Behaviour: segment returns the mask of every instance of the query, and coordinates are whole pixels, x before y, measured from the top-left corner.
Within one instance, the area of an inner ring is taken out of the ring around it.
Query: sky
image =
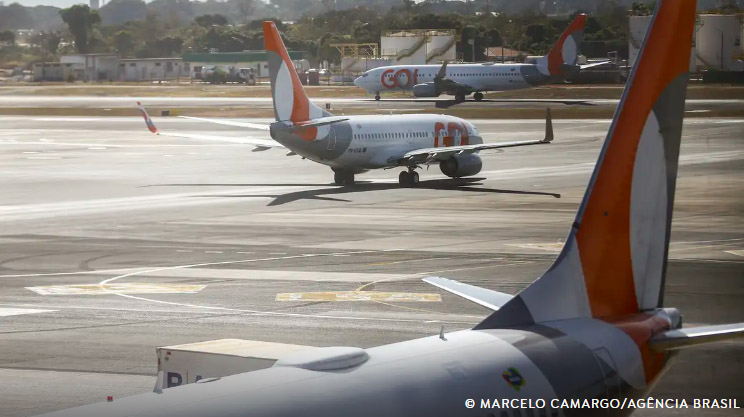
[[[89,0],[1,0],[7,5],[14,3],[18,3],[25,6],[32,6],[43,5],[54,6],[62,8],[65,7],[69,7],[73,5],[82,3],[89,4]]]

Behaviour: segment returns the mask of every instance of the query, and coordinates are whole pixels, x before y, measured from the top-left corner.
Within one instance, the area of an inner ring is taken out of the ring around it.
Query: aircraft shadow
[[[314,200],[340,202],[350,202],[352,201],[341,197],[345,195],[362,192],[367,192],[393,190],[401,189],[400,184],[392,182],[388,183],[359,181],[353,186],[333,186],[317,189],[292,192],[284,194],[259,194],[203,195],[199,197],[222,198],[273,198],[267,206],[277,206],[301,200]],[[560,194],[547,192],[518,190],[498,189],[479,187],[486,178],[463,178],[461,179],[448,179],[422,180],[417,187],[411,190],[421,189],[466,192],[548,196],[560,199]],[[224,186],[247,187],[282,186],[326,186],[330,184],[309,184],[168,184],[154,186]]]

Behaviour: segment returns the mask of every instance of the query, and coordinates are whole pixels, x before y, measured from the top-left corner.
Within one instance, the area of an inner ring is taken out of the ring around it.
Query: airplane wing
[[[736,323],[734,324],[714,325],[680,329],[666,331],[655,336],[649,341],[650,346],[653,350],[658,351],[675,350],[698,345],[744,337],[744,323]]]
[[[554,138],[552,126],[552,119],[549,107],[546,114],[546,128],[545,137],[541,140],[487,143],[482,144],[440,147],[417,149],[409,152],[398,158],[391,158],[390,162],[396,162],[400,165],[406,165],[412,163],[421,163],[426,164],[435,163],[439,161],[445,160],[457,154],[472,154],[483,150],[525,146],[534,145],[547,144],[551,143]]]
[[[171,132],[162,132],[156,127],[143,105],[138,102],[138,107],[142,115],[149,130],[154,134],[162,136],[176,137],[200,140],[213,141],[229,143],[234,143],[250,145],[254,146],[254,151],[263,151],[272,148],[285,148],[282,145],[272,140],[260,139],[241,137],[234,137],[198,134]],[[238,125],[237,122],[222,121],[216,123],[221,124],[235,123],[228,125],[243,127],[249,127],[244,125]],[[192,118],[188,117],[186,118],[197,120],[211,122],[215,122],[214,120],[197,118]]]
[[[423,281],[449,292],[492,310],[497,310],[513,298],[513,295],[508,294],[495,291],[463,283],[450,279],[438,277],[426,277]]]
[[[201,121],[216,124],[229,126],[240,127],[262,130],[266,131],[270,130],[270,126],[268,125],[252,123],[242,122],[233,121],[229,120],[211,119],[194,117],[184,116],[179,116],[179,118]]]

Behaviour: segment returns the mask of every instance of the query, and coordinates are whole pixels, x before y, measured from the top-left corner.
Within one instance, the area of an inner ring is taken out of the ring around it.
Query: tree
[[[100,9],[101,20],[104,25],[119,25],[131,21],[144,19],[147,13],[147,4],[142,0],[112,0]]]
[[[101,21],[98,11],[92,10],[86,5],[76,5],[69,8],[60,10],[60,14],[63,20],[67,25],[74,38],[75,46],[78,52],[84,54],[89,52],[91,43],[91,35],[94,25],[99,24]]]
[[[133,34],[127,30],[122,30],[115,33],[113,37],[113,45],[117,53],[121,56],[131,56],[135,48],[135,42]]]
[[[249,21],[249,17],[251,17],[254,11],[255,7],[254,0],[237,0],[237,6],[240,13],[243,18],[243,23],[248,25]]]
[[[203,27],[208,28],[212,26],[224,26],[228,24],[227,18],[220,14],[207,14],[195,18],[195,22],[199,25]]]
[[[10,30],[6,30],[4,31],[0,31],[0,43],[3,43],[9,45],[14,45],[16,40],[14,32]]]

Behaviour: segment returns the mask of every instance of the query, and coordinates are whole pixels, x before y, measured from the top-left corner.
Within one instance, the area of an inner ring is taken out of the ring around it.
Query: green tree
[[[75,47],[79,53],[89,53],[91,44],[91,35],[94,25],[101,23],[99,12],[90,9],[88,5],[76,5],[69,8],[60,10],[60,15],[74,38]]]
[[[203,27],[208,28],[212,26],[224,26],[228,24],[227,18],[225,16],[218,14],[207,14],[198,17],[194,20],[197,24]]]
[[[104,25],[119,25],[131,21],[144,19],[147,13],[147,8],[146,3],[142,0],[111,0],[100,10],[101,20]]]
[[[10,30],[6,30],[4,31],[0,31],[0,43],[3,43],[9,45],[14,45],[16,40],[14,32]]]
[[[117,53],[121,56],[130,56],[133,54],[135,47],[135,40],[133,35],[131,31],[126,30],[122,30],[115,33],[113,37],[113,45]]]

